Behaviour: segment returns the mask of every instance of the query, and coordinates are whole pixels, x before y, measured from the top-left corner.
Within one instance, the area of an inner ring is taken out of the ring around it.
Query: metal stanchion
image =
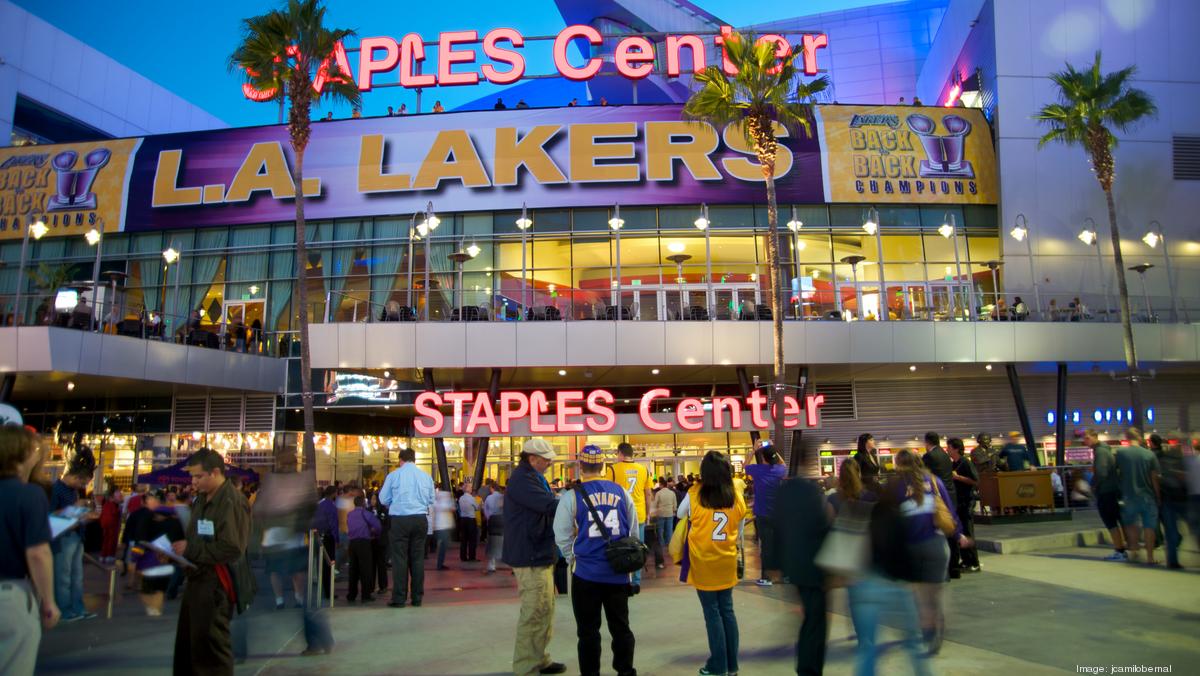
[[[310,531],[308,539],[307,573],[306,576],[305,601],[305,608],[311,610],[312,606],[312,592],[311,594],[313,571],[313,557],[314,535],[315,531]]]

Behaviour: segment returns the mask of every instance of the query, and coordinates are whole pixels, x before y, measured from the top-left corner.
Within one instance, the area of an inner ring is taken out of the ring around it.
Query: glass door
[[[229,345],[233,348],[242,351],[258,351],[262,349],[262,328],[265,323],[265,300],[257,299],[256,300],[228,301],[224,304],[221,324],[223,332],[229,336]]]

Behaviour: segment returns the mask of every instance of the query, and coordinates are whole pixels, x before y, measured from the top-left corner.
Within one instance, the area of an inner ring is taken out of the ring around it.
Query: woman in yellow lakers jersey
[[[735,490],[732,467],[729,457],[718,451],[709,451],[701,462],[699,484],[691,489],[677,510],[678,518],[688,521],[687,554],[681,573],[686,581],[697,589],[705,620],[710,652],[709,660],[698,672],[702,675],[736,676],[738,669],[737,659],[739,636],[732,598],[732,590],[737,584],[738,539],[747,508],[741,492]]]

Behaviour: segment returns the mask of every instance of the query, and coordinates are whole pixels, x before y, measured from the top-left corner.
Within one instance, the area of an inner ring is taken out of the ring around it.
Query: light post
[[[803,222],[797,218],[795,206],[791,206],[791,218],[785,225],[793,233],[793,245],[794,257],[795,277],[799,290],[800,297],[796,312],[798,319],[802,319],[803,290],[801,266],[799,258],[802,248],[799,236],[799,232],[803,227]]]
[[[620,218],[619,203],[614,206],[613,217],[609,219],[608,224],[615,234],[615,267],[616,277],[613,285],[616,290],[616,307],[615,311],[616,321],[621,321],[621,317],[623,308],[622,301],[621,278],[620,231],[624,224],[624,220]]]
[[[687,312],[685,307],[684,298],[685,294],[684,287],[685,280],[682,269],[683,263],[690,259],[692,255],[682,254],[674,254],[667,257],[668,260],[676,264],[677,268],[677,276],[676,280],[679,288],[680,320],[687,319]]]
[[[884,322],[888,319],[888,307],[885,284],[885,273],[883,263],[883,253],[878,211],[873,207],[869,207],[863,226],[864,231],[876,238],[879,272],[879,287],[880,309],[877,317]]]
[[[174,335],[171,326],[171,318],[178,314],[179,302],[181,267],[181,252],[177,243],[173,241],[170,247],[163,252],[163,257],[167,265],[176,264],[176,272],[175,281],[173,289],[172,310],[172,314],[167,315],[164,319],[164,331],[163,336],[164,340],[169,336]]]
[[[1042,307],[1040,301],[1040,294],[1034,266],[1034,259],[1032,250],[1031,237],[1028,229],[1026,216],[1022,213],[1017,215],[1013,229],[1010,231],[1010,235],[1019,242],[1024,241],[1026,245],[1031,277],[1038,318],[1042,318]],[[995,287],[997,294],[999,293],[998,287]]]
[[[514,222],[521,231],[522,271],[521,306],[522,310],[519,316],[523,317],[528,309],[528,283],[527,260],[527,231],[533,225],[533,221],[528,216],[527,208],[525,202],[522,205],[521,217]]]
[[[417,226],[418,233],[425,239],[424,289],[425,295],[425,322],[430,320],[430,287],[431,279],[430,275],[431,259],[431,242],[433,231],[437,228],[441,221],[433,212],[432,202],[428,201],[424,215],[424,219]]]
[[[413,259],[414,247],[414,240],[417,236],[416,229],[416,213],[414,212],[410,218],[410,225],[408,241],[407,286],[406,301],[406,305],[409,309],[413,307],[413,299],[412,295],[413,289],[414,263]]]
[[[1163,247],[1163,257],[1168,280],[1168,286],[1171,302],[1171,322],[1179,321],[1178,299],[1175,289],[1175,282],[1168,249],[1168,244],[1163,236],[1161,224],[1156,220],[1152,220],[1149,225],[1150,229],[1142,239],[1151,249],[1156,248],[1160,242]]]
[[[1004,263],[996,260],[991,260],[986,262],[986,266],[990,269],[993,283],[994,294],[993,302],[992,304],[996,315],[996,319],[1000,319],[998,307],[999,294],[998,291],[998,279],[997,270]]]
[[[1146,310],[1146,319],[1147,323],[1154,323],[1154,316],[1144,277],[1146,271],[1154,267],[1154,265],[1147,263],[1142,263],[1128,268],[1128,270],[1138,272],[1143,293]]]
[[[460,249],[448,255],[448,259],[454,263],[456,268],[456,275],[455,294],[457,297],[455,302],[460,322],[467,320],[465,309],[463,304],[464,296],[462,287],[463,283],[463,263],[476,257],[481,249],[474,243],[469,247]]]
[[[99,296],[98,289],[102,250],[102,236],[99,230],[95,226],[85,233],[85,238],[89,245],[94,246],[96,250],[93,268],[92,287],[93,297],[91,317],[92,330],[96,330],[98,326],[98,314]],[[100,227],[103,227],[103,221],[100,221]]]
[[[938,232],[945,238],[953,240],[953,246],[955,261],[955,267],[956,271],[952,294],[952,299],[956,299],[961,290],[962,271],[958,239],[956,232],[956,220],[954,214],[945,214],[949,217],[944,220],[943,224],[938,228]],[[956,300],[952,300],[953,309],[956,316],[958,312],[957,307],[958,303]]]
[[[710,222],[708,218],[708,209],[706,203],[702,203],[700,216],[694,222],[695,227],[703,231],[705,236],[706,258],[706,303],[710,320],[715,318],[715,310],[716,304],[713,295],[711,249],[711,242],[709,228]]]
[[[855,290],[856,310],[860,320],[862,317],[862,300],[861,291],[859,287],[857,273],[857,265],[867,258],[861,255],[850,255],[840,259],[842,263],[849,264],[852,269],[852,274]],[[839,300],[839,305],[841,295],[839,290],[836,295]]]
[[[1100,275],[1100,281],[1104,291],[1105,305],[1104,311],[1105,321],[1108,321],[1111,304],[1111,300],[1107,281],[1104,270],[1104,266],[1100,242],[1096,229],[1096,223],[1091,217],[1084,218],[1085,228],[1078,234],[1078,239],[1089,246],[1095,246],[1096,250],[1098,265],[1098,271]],[[1086,227],[1089,222],[1091,224],[1091,228]]]
[[[29,240],[31,233],[35,240],[39,240],[50,230],[40,218],[33,223],[27,226],[24,233],[21,251],[14,308],[14,325],[21,326],[22,306],[22,293],[25,282],[24,278]]]

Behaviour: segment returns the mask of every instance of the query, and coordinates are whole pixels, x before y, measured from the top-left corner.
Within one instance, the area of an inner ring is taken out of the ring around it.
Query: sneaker
[[[981,572],[982,568],[981,565],[975,565],[971,566],[967,569],[971,572]]]
[[[284,610],[285,606],[283,602],[276,602],[275,607],[276,610]]]
[[[719,672],[708,671],[706,667],[701,667],[697,673],[701,676],[727,676]]]
[[[83,615],[65,615],[60,618],[60,622],[74,622],[83,619]]]
[[[641,589],[641,585],[639,584],[633,584],[631,585],[632,595],[636,595],[640,594]]]
[[[85,620],[92,619],[98,617],[97,613],[87,612],[85,611],[79,618]]]
[[[665,565],[663,564],[656,564],[656,568],[657,570],[661,570],[665,569]]]
[[[1128,558],[1124,552],[1115,551],[1110,554],[1104,557],[1103,560],[1108,561],[1127,561]]]
[[[563,663],[552,662],[539,668],[539,674],[561,674],[566,673],[567,669]]]
[[[756,580],[755,584],[761,587],[770,587],[774,584],[771,580],[763,578],[759,578],[761,579]]]

